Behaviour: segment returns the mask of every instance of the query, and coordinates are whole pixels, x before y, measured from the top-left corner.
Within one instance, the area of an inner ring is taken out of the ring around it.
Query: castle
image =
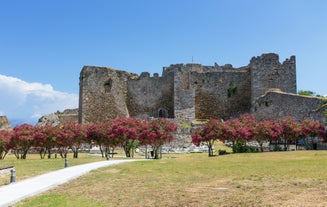
[[[212,66],[204,66],[200,64],[175,64],[163,68],[162,77],[155,73],[152,77],[148,72],[144,72],[139,75],[106,67],[84,66],[80,74],[79,122],[86,123],[97,123],[118,117],[137,117],[141,118],[160,117],[171,118],[180,123],[190,123],[195,120],[212,118],[225,120],[249,112],[254,114],[260,119],[283,116],[292,115],[299,118],[314,116],[318,109],[323,103],[321,99],[305,97],[296,95],[296,66],[295,55],[281,63],[277,54],[269,53],[251,59],[247,66],[236,68],[229,64],[220,66],[216,63]],[[282,104],[285,99],[286,103]]]

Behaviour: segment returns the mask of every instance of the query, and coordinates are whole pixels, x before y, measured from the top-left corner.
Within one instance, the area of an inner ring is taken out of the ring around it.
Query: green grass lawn
[[[48,172],[64,168],[64,160],[58,154],[58,158],[46,159],[41,160],[39,154],[28,154],[26,160],[16,159],[15,155],[8,155],[4,160],[0,160],[0,166],[14,166],[16,171],[16,181],[17,181],[38,175]],[[69,166],[72,166],[92,162],[99,161],[104,159],[98,156],[94,156],[84,153],[79,153],[79,158],[75,159],[72,158],[72,154],[68,154],[68,162]],[[8,174],[0,176],[0,186],[6,184],[10,182],[10,173]]]
[[[160,160],[150,160],[128,163],[101,168],[68,183],[62,185],[36,197],[25,200],[15,206],[110,206],[186,206],[191,207],[206,206],[327,206],[327,151],[295,151],[291,152],[277,152],[245,154],[231,154],[209,158],[206,154],[166,155]]]

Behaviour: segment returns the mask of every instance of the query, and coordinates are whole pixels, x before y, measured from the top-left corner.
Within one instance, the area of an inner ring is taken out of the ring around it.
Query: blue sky
[[[236,67],[247,65],[251,57],[270,52],[278,53],[281,61],[295,54],[297,63],[297,82],[299,90],[310,90],[322,95],[327,95],[327,88],[325,87],[327,50],[327,1],[323,0],[182,0],[60,0],[53,1],[34,0],[2,0],[0,6],[0,98],[0,115],[7,115],[10,120],[18,120],[34,123],[41,115],[78,106],[79,74],[84,65],[108,66],[140,74],[143,71],[162,73],[162,67],[177,63],[188,63],[192,61],[206,65],[212,65],[216,62],[220,65],[231,63]]]

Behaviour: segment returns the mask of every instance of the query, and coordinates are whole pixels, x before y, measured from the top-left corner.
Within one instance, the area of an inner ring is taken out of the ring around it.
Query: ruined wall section
[[[272,88],[277,88],[284,92],[291,93],[296,93],[296,69],[295,56],[291,56],[290,59],[286,59],[282,64],[279,61],[279,55],[272,53],[262,54],[261,56],[252,58],[249,65],[251,72],[252,94],[252,103],[269,89]]]
[[[174,118],[174,99],[173,101],[174,85],[173,72],[169,72],[165,73],[163,77],[159,77],[158,73],[153,75],[155,76],[151,77],[150,78],[150,74],[146,72],[143,72],[138,79],[132,79],[128,81],[128,99],[127,106],[131,117],[147,118],[152,117],[159,117],[159,112],[162,117],[170,118]]]
[[[326,126],[327,124],[327,106],[326,101],[323,101],[323,105],[322,105],[316,109],[314,110],[313,111],[311,114],[312,119],[317,120],[318,120],[323,124]]]
[[[60,123],[73,122],[77,122],[78,120],[78,109],[66,109],[62,112],[57,112],[56,115],[58,116]]]
[[[195,119],[206,119],[210,118],[227,119],[250,111],[251,105],[251,81],[249,69],[247,67],[235,68],[230,64],[222,66],[216,64],[213,66],[203,66],[200,64],[181,64],[171,65],[168,67],[164,68],[164,71],[174,71],[174,95],[175,117],[181,123],[190,123]]]
[[[257,120],[272,119],[274,120],[288,116],[292,116],[297,120],[302,120],[308,118],[324,121],[324,109],[325,107],[323,99],[315,97],[310,97],[287,93],[282,92],[278,90],[269,90],[266,94],[262,95],[259,99],[257,99],[252,109],[253,114]]]
[[[79,122],[88,123],[88,122],[97,123],[103,122],[107,120],[116,118],[117,117],[125,117],[129,116],[126,102],[127,96],[127,86],[128,80],[135,78],[137,75],[123,71],[116,70],[112,68],[102,67],[84,66],[80,74],[80,81]]]
[[[223,72],[192,73],[192,81],[196,89],[195,94],[195,115],[197,119],[206,119],[211,118],[227,120],[229,118],[238,116],[243,113],[249,112],[251,107],[251,91],[250,89],[251,87],[249,70],[245,69],[233,69],[229,68],[227,71],[226,69],[220,70]]]
[[[12,128],[8,119],[6,116],[0,116],[0,130],[12,130]]]

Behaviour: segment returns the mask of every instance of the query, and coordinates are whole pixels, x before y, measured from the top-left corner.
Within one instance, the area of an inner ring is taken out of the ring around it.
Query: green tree
[[[316,93],[312,91],[308,90],[299,90],[298,93],[298,95],[307,96],[315,96]]]
[[[298,95],[305,96],[319,97],[323,97],[323,96],[318,94],[315,92],[308,90],[299,90],[298,93]]]

